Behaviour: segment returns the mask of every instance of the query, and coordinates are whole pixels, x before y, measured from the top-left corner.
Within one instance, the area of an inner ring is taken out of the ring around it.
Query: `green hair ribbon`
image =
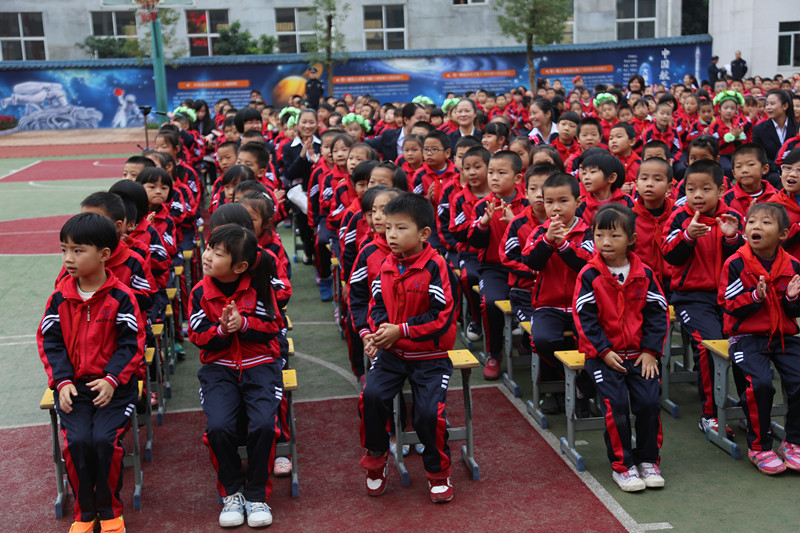
[[[460,101],[460,99],[458,98],[449,98],[444,101],[441,107],[442,111],[446,114],[451,108],[456,106]]]
[[[280,120],[284,115],[289,114],[291,115],[287,122],[287,127],[291,128],[292,127],[297,124],[298,118],[300,114],[300,110],[294,107],[285,107],[280,111],[279,116]]]
[[[744,106],[744,98],[739,92],[731,90],[724,90],[716,94],[713,100],[713,105],[718,106],[723,102],[727,100],[732,100],[736,102],[740,107]]]
[[[173,111],[173,115],[181,115],[190,118],[193,122],[196,121],[196,112],[194,109],[184,106],[179,106]]]
[[[417,95],[412,101],[412,103],[430,105],[434,105],[434,103],[432,99],[426,96],[422,95]]]
[[[370,131],[371,124],[369,120],[364,118],[363,116],[355,113],[350,113],[342,118],[342,124],[346,126],[352,123],[358,123],[362,128],[366,132]]]
[[[610,93],[601,93],[593,100],[593,104],[595,108],[599,106],[608,101],[612,101],[616,104],[618,101],[616,96]]]

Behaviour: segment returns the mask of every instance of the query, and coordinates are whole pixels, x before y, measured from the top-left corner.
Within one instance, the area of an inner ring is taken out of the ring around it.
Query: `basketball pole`
[[[151,23],[152,55],[154,78],[154,83],[156,94],[156,117],[160,124],[162,124],[167,121],[167,91],[165,65],[163,47],[160,19],[157,15]]]

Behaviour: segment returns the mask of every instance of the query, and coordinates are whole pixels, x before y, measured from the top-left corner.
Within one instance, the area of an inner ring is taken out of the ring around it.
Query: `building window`
[[[617,40],[630,39],[639,39],[652,38],[656,37],[656,0],[617,0],[616,5],[617,21]]]
[[[21,60],[47,60],[46,53],[42,13],[26,12],[1,12],[0,17],[0,61]]]
[[[571,1],[569,11],[570,14],[565,23],[563,32],[562,33],[561,44],[570,44],[574,43],[574,0]]]
[[[800,66],[800,21],[795,21],[791,22],[779,22],[778,47],[778,66]]]
[[[136,21],[136,11],[104,11],[102,12],[91,12],[92,24],[92,35],[100,37],[136,38],[137,34]]]
[[[279,53],[301,53],[309,51],[310,45],[315,39],[314,18],[310,13],[308,8],[278,8],[275,10],[276,18],[276,32],[278,40]]]
[[[228,9],[221,10],[186,10],[186,17],[187,33],[189,44],[190,56],[204,56],[215,55],[214,51],[219,39],[219,34],[220,30],[228,28]]]
[[[385,6],[364,6],[363,10],[364,16],[365,50],[396,50],[405,49],[405,14],[403,5],[389,5]]]
[[[482,5],[480,4],[485,5],[487,2],[487,0],[452,0],[453,5],[476,5],[474,4]]]

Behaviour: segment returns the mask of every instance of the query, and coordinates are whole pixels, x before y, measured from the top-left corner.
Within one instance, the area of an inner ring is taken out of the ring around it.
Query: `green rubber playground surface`
[[[700,407],[696,389],[692,384],[675,385],[673,397],[679,405],[682,418],[676,420],[662,410],[664,439],[661,468],[667,484],[664,490],[625,495],[613,484],[601,430],[577,433],[587,472],[578,474],[629,529],[639,531],[671,528],[677,531],[798,531],[800,518],[797,504],[800,474],[790,471],[773,478],[760,474],[746,459],[736,461],[706,440],[696,426]],[[53,255],[0,255],[0,435],[0,447],[3,443],[3,431],[13,426],[48,424],[48,416],[37,407],[47,380],[35,345],[35,333],[60,264],[57,235],[51,232]],[[300,386],[294,401],[305,401],[338,397],[355,397],[360,389],[351,373],[345,341],[341,340],[334,323],[331,303],[320,303],[312,267],[296,263],[292,265],[293,294],[288,310],[295,329],[291,332],[297,354],[291,364],[297,369]],[[92,192],[105,189],[115,180],[67,180],[33,183],[0,181],[0,221],[78,213],[80,200]],[[186,342],[186,359],[179,362],[172,378],[173,398],[167,402],[167,420],[171,411],[199,409],[197,373],[199,366],[196,348]],[[549,415],[550,429],[539,433],[556,447],[558,438],[566,435],[565,415]],[[529,369],[522,365],[514,374],[522,389],[522,400],[512,400],[523,411],[531,390]],[[0,159],[0,177],[34,162],[38,159]],[[491,435],[476,435],[476,459],[492,453]],[[293,253],[293,242],[289,230],[280,229],[290,259]],[[473,374],[473,386],[499,386],[497,382],[487,383],[476,370]],[[743,429],[735,427],[737,444],[747,453]],[[537,462],[537,456],[505,457],[510,462]],[[353,431],[357,431],[357,411],[353,402]],[[581,531],[588,528],[576,523],[566,531]],[[460,387],[460,377],[454,372],[452,387]],[[500,528],[514,530],[513,524],[497,523]],[[36,234],[18,236],[22,239],[43,238]],[[512,494],[497,494],[497,499],[512,498]],[[480,476],[492,476],[492,471],[482,471]],[[168,430],[168,424],[155,430]]]

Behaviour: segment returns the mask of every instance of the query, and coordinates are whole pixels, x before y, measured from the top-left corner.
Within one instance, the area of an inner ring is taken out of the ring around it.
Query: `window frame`
[[[653,22],[653,38],[658,38],[658,26],[659,0],[653,0],[654,4],[654,16],[650,17],[638,17],[639,5],[639,0],[633,0],[634,8],[634,18],[619,18],[619,13],[615,5],[615,30],[616,40],[620,40],[619,33],[619,23],[633,23],[634,33],[632,39],[636,40],[644,38],[639,36],[639,23],[646,22]]]
[[[212,39],[217,38],[220,36],[219,32],[211,32],[211,23],[210,11],[224,11],[227,19],[227,26],[230,27],[230,14],[228,8],[222,8],[218,9],[188,9],[184,10],[184,17],[186,21],[186,32],[188,53],[189,57],[214,57]],[[204,11],[206,19],[206,33],[189,33],[189,27],[188,12]],[[206,37],[206,39],[208,54],[204,56],[196,55],[192,55],[192,38]]]
[[[18,61],[20,60],[8,59],[3,57],[2,43],[7,41],[12,42],[19,42],[22,54],[22,61],[47,61],[49,57],[45,27],[45,13],[36,11],[3,11],[4,14],[16,14],[18,23],[19,35],[15,37],[0,37],[0,61]],[[42,24],[42,36],[29,36],[27,37],[23,35],[23,27],[22,14],[37,14],[41,16]],[[42,42],[44,49],[44,59],[34,59],[26,57],[26,49],[25,42]]]
[[[307,13],[311,9],[307,7],[276,7],[274,8],[275,18],[275,36],[278,40],[278,47],[279,53],[290,53],[299,54],[306,53],[302,48],[302,44],[301,37],[310,37],[314,38],[317,33],[313,30],[299,30],[299,20],[298,13],[302,11]],[[278,10],[292,10],[294,18],[294,31],[278,31]],[[295,50],[291,52],[280,50],[280,36],[293,36],[295,43]]]
[[[776,61],[778,68],[793,68],[800,67],[800,29],[780,31],[780,24],[800,24],[800,20],[795,21],[779,21],[777,34],[778,40],[778,48]],[[784,64],[780,63],[780,42],[782,37],[788,37],[789,41],[789,64]],[[792,62],[796,56],[798,59],[797,63]]]
[[[452,6],[461,8],[462,7],[483,7],[489,5],[489,0],[452,0]]]
[[[382,34],[383,40],[383,46],[380,50],[385,51],[398,49],[392,48],[388,48],[387,34],[392,33],[403,33],[403,46],[402,50],[408,50],[407,13],[405,4],[364,4],[362,7],[362,46],[365,51],[370,51],[367,47],[367,33],[378,33]],[[382,18],[382,27],[374,29],[364,27],[366,23],[366,19],[364,11],[367,8],[377,8],[381,8]],[[400,7],[403,11],[403,28],[387,28],[387,7]]]
[[[97,37],[106,38],[129,39],[137,39],[139,27],[138,19],[136,12],[132,12],[127,10],[102,10],[98,11],[89,11],[89,18],[92,31],[92,36]],[[94,33],[94,22],[93,17],[95,13],[102,14],[110,13],[112,16],[112,26],[114,34],[112,35],[99,35]],[[120,28],[118,24],[117,17],[117,13],[131,13],[133,17],[134,26],[137,32],[132,35],[127,35],[123,33],[118,33]]]

